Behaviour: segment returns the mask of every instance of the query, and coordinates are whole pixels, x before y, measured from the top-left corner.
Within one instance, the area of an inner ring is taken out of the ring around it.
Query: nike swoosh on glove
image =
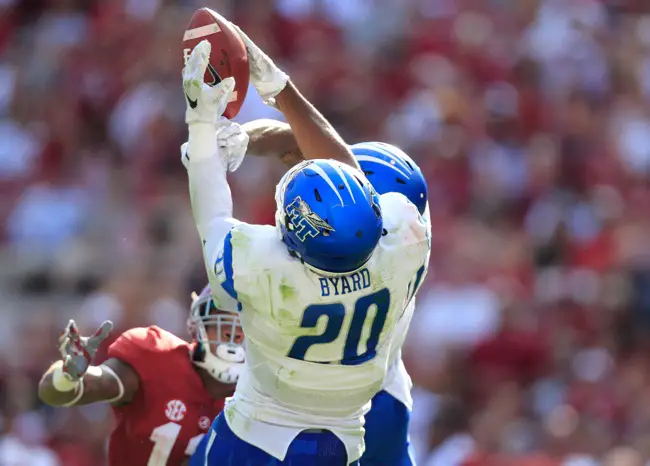
[[[188,125],[195,123],[208,123],[215,124],[222,115],[230,99],[235,86],[235,80],[231,77],[226,78],[213,87],[204,82],[204,75],[208,66],[211,49],[211,45],[207,40],[203,40],[193,49],[182,73],[183,81],[183,87],[187,104],[185,120]]]
[[[277,67],[271,58],[266,55],[236,24],[232,24],[240,36],[246,47],[249,59],[250,77],[250,81],[256,89],[264,102],[268,105],[275,105],[275,101],[274,97],[284,89],[290,77]]]
[[[249,140],[249,136],[238,123],[234,123],[224,117],[220,117],[215,124],[215,135],[219,149],[219,153],[224,167],[228,172],[233,172],[237,170],[243,161],[244,157],[246,153]],[[189,157],[187,150],[188,142],[181,145],[181,160],[185,168],[188,169]]]

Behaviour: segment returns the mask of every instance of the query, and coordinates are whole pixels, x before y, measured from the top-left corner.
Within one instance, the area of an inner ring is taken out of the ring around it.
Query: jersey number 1
[[[154,429],[151,434],[150,439],[155,444],[146,466],[166,466],[169,457],[179,435],[181,430],[181,425],[174,422],[169,422]],[[190,456],[194,453],[204,434],[200,434],[191,438],[185,451],[186,456]]]
[[[390,306],[390,291],[386,288],[358,299],[355,304],[353,314],[348,331],[340,365],[359,365],[376,357],[376,349],[380,335],[383,329]],[[332,303],[330,304],[316,304],[309,306],[305,309],[301,323],[301,328],[315,328],[321,316],[327,316],[327,324],[323,333],[319,335],[304,335],[296,338],[288,356],[295,359],[304,360],[307,351],[312,345],[330,343],[337,339],[341,331],[346,313],[345,305],[341,303]],[[376,312],[366,344],[366,351],[358,355],[358,349],[369,310],[372,305],[376,306]]]

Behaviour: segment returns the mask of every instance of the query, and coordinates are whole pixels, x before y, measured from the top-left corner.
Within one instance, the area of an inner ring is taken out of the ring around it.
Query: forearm
[[[278,157],[289,168],[304,160],[304,158],[291,129],[287,123],[276,120],[268,119],[258,119],[244,124],[242,127],[249,137],[248,153],[252,155],[267,157]]]
[[[220,158],[213,127],[209,125],[195,124],[189,126],[188,152],[190,160],[188,164],[188,173],[190,194],[192,210],[199,234],[204,242],[209,238],[213,240],[217,237],[223,238],[236,221],[232,218],[233,208],[232,196],[227,180],[225,168]]]
[[[114,402],[119,401],[124,397],[125,388],[113,369],[105,365],[91,366],[83,377],[83,381],[78,384],[76,388],[61,390],[55,382],[56,373],[62,365],[62,361],[56,361],[44,374],[39,384],[38,390],[39,398],[45,403],[51,406],[67,406],[72,404],[77,405],[84,405],[99,402]],[[78,396],[82,390],[81,398]]]
[[[304,159],[333,159],[349,165],[355,168],[360,168],[348,146],[327,120],[319,113],[317,109],[302,96],[293,84],[289,81],[286,86],[276,97],[276,104],[287,119]]]
[[[248,153],[260,156],[267,156],[279,154],[285,152],[299,150],[296,140],[288,123],[276,120],[268,119],[258,119],[243,124],[242,129],[249,135]]]
[[[232,198],[226,175],[226,171],[220,158],[213,128],[207,125],[196,125],[189,125],[188,152],[189,156],[188,173],[192,211],[203,246],[204,259],[207,273],[211,283],[214,281],[216,272],[214,268],[218,252],[226,235],[237,222],[232,216],[233,208]]]

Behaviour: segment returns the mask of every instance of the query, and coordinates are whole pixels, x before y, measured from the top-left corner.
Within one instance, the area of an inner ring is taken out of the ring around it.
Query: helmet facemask
[[[232,384],[236,383],[243,369],[245,358],[244,336],[239,315],[217,309],[210,295],[203,294],[199,297],[194,294],[194,300],[192,304],[188,326],[190,332],[197,345],[192,358],[195,365],[204,369],[208,372],[217,380],[225,384]]]

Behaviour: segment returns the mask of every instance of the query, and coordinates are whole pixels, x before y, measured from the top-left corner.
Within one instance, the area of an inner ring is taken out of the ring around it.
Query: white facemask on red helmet
[[[233,313],[217,309],[213,302],[209,286],[205,286],[200,295],[193,294],[193,300],[188,321],[188,328],[193,339],[197,342],[197,346],[192,357],[193,363],[209,372],[217,380],[226,384],[232,384],[236,383],[243,369],[245,358],[244,338],[240,319],[238,313]]]

